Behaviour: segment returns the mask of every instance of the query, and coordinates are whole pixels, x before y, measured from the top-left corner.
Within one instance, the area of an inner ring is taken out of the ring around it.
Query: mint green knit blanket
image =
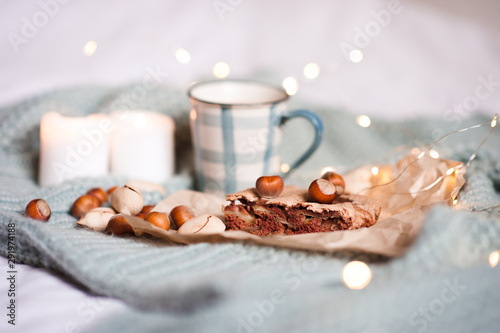
[[[182,245],[157,240],[150,237],[113,237],[76,227],[76,220],[69,213],[72,202],[92,186],[109,187],[126,181],[113,177],[78,179],[42,189],[37,184],[40,118],[46,111],[56,111],[66,115],[80,116],[96,112],[112,113],[116,101],[130,96],[134,86],[117,89],[92,87],[58,91],[34,97],[0,110],[0,255],[8,257],[8,225],[15,225],[15,258],[17,262],[48,268],[63,275],[97,295],[120,298],[130,305],[126,311],[92,327],[95,332],[152,332],[161,331],[184,332],[316,332],[339,331],[366,332],[495,332],[500,326],[500,265],[493,268],[488,263],[489,255],[500,248],[500,130],[495,130],[468,170],[465,185],[458,198],[460,208],[435,207],[428,212],[421,235],[402,258],[390,259],[367,253],[340,252],[332,254],[316,253],[237,243]],[[398,146],[412,147],[432,142],[436,133],[443,133],[488,121],[490,117],[478,115],[451,123],[440,117],[397,122],[375,119],[369,129],[356,126],[354,114],[339,110],[311,107],[325,122],[325,138],[318,151],[289,179],[289,183],[303,186],[325,166],[334,166],[342,172],[368,163],[396,161],[397,154],[383,157]],[[176,176],[165,185],[169,193],[193,186],[192,155],[188,122],[189,103],[184,92],[160,86],[140,99],[129,103],[129,108],[154,110],[172,116],[176,122]],[[466,162],[487,133],[487,127],[449,137],[435,147],[443,157]],[[373,275],[372,282],[362,290],[350,290],[343,285],[341,276],[344,265],[351,260],[360,260],[369,263]],[[297,121],[287,124],[282,155],[284,161],[292,161],[297,152],[308,147],[311,129]],[[34,198],[44,198],[52,208],[52,217],[47,224],[25,218],[22,214],[27,203]],[[145,203],[154,205],[165,197],[159,193],[145,193]],[[295,106],[309,107],[295,100]]]

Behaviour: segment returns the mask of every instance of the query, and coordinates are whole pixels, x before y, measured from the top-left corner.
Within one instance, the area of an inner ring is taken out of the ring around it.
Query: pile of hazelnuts
[[[110,234],[117,235],[127,233],[134,234],[133,229],[127,221],[123,214],[134,216],[165,230],[169,230],[172,222],[180,233],[188,234],[199,233],[215,233],[223,231],[225,227],[223,222],[215,216],[211,215],[196,216],[188,206],[180,205],[173,208],[168,216],[166,213],[153,211],[154,205],[144,205],[142,194],[137,190],[129,186],[125,185],[120,187],[112,187],[106,191],[99,187],[90,189],[87,193],[76,199],[71,208],[71,214],[79,219],[78,224],[85,226],[97,231],[104,231]],[[329,171],[320,178],[313,181],[308,188],[307,201],[323,204],[331,204],[337,196],[343,194],[345,189],[344,179],[337,173]],[[256,190],[259,196],[268,199],[278,197],[284,191],[284,181],[279,175],[259,177],[256,182]],[[51,208],[44,199],[34,199],[27,204],[25,211],[25,215],[31,218],[42,221],[48,221],[51,215]],[[109,201],[112,207],[103,206]]]
[[[308,189],[307,200],[311,202],[315,202],[323,204],[332,204],[337,195],[343,194],[345,189],[345,183],[343,177],[333,171],[329,171],[324,173],[321,178],[312,181]],[[273,176],[263,176],[257,179],[255,188],[260,197],[268,199],[278,197],[284,191],[284,181],[278,174]]]
[[[112,234],[134,233],[132,228],[121,213],[136,216],[161,228],[167,230],[170,228],[170,222],[168,216],[164,213],[151,211],[155,207],[151,205],[143,205],[144,201],[141,193],[131,187],[126,185],[121,187],[113,187],[106,191],[99,187],[90,189],[87,193],[76,199],[71,208],[71,214],[82,222],[85,218],[88,224],[83,224],[93,229],[100,231],[105,231]],[[31,218],[43,221],[47,221],[50,217],[51,213],[50,207],[44,199],[34,199],[26,207],[25,215]],[[108,202],[108,197],[112,207],[101,207]]]
[[[126,185],[121,187],[112,187],[106,191],[99,187],[90,189],[87,193],[76,199],[71,208],[71,214],[79,219],[78,224],[97,231],[103,231],[115,235],[129,233],[133,235],[134,231],[123,214],[134,216],[165,230],[169,230],[172,222],[180,233],[187,234],[217,232],[223,231],[225,227],[222,221],[216,217],[203,215],[196,217],[191,209],[184,205],[175,206],[169,213],[153,211],[154,205],[145,205],[142,195],[138,190]],[[42,221],[48,221],[51,215],[51,209],[44,199],[35,199],[28,204],[25,211],[25,216]],[[111,207],[103,206],[109,201]]]

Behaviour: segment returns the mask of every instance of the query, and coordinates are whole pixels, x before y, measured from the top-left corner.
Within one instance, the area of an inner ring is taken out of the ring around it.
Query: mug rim
[[[207,104],[214,105],[219,105],[225,107],[229,107],[233,106],[240,107],[244,107],[264,105],[268,105],[278,103],[285,101],[290,97],[283,88],[269,83],[255,80],[243,79],[213,79],[215,80],[210,80],[198,82],[194,83],[188,90],[188,98]],[[198,98],[193,95],[193,90],[198,87],[204,85],[211,84],[215,84],[226,83],[228,82],[245,83],[252,83],[268,87],[283,93],[283,97],[278,99],[266,102],[246,103],[219,103],[206,100]]]

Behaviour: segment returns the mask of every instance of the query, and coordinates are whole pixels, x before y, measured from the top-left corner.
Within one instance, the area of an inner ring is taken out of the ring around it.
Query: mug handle
[[[285,179],[293,170],[297,168],[309,158],[316,150],[320,144],[322,140],[323,136],[323,123],[320,117],[314,113],[310,111],[306,110],[295,110],[293,111],[287,112],[282,116],[281,120],[280,127],[293,118],[299,117],[308,120],[313,126],[315,130],[315,135],[314,140],[308,149],[295,162],[291,164],[289,170],[286,172],[281,172],[280,175]]]

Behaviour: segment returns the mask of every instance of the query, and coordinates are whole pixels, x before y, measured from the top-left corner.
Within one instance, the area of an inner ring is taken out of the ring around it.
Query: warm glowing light
[[[451,168],[446,171],[446,175],[450,175],[454,173],[455,171],[455,169],[453,168]]]
[[[489,262],[491,267],[496,267],[500,260],[500,251],[493,251],[489,256]]]
[[[220,62],[216,64],[215,64],[213,68],[213,73],[215,77],[220,78],[224,78],[228,76],[230,72],[230,68],[228,64],[224,62]]]
[[[439,154],[438,152],[434,150],[430,150],[429,153],[429,155],[431,158],[438,159],[440,155]]]
[[[194,121],[195,120],[197,119],[197,113],[195,109],[192,109],[190,113],[190,119]]]
[[[455,198],[453,201],[453,206],[455,206],[458,202],[457,198],[456,200]]]
[[[323,175],[328,172],[335,172],[335,169],[332,167],[326,167],[321,170],[321,175]]]
[[[360,126],[365,128],[370,126],[371,124],[371,120],[368,116],[364,115],[361,115],[356,118],[356,123]]]
[[[353,289],[362,289],[368,285],[371,280],[372,274],[370,268],[364,262],[358,261],[354,261],[347,263],[343,270],[343,279],[344,283],[348,288]]]
[[[411,150],[411,154],[415,154],[415,155],[419,153],[420,153],[420,149],[416,147],[412,149]]]
[[[420,159],[425,155],[425,151],[422,151],[417,158]]]
[[[350,51],[349,57],[350,61],[354,63],[358,63],[362,61],[363,57],[363,53],[359,50],[357,49]]]
[[[96,51],[97,47],[97,43],[96,42],[91,40],[92,41],[88,41],[84,46],[83,50],[83,54],[88,57],[92,56]]]
[[[304,67],[303,72],[304,76],[308,79],[313,79],[317,78],[320,72],[320,68],[318,64],[314,63],[309,63]]]
[[[297,93],[298,89],[298,82],[296,78],[292,77],[287,77],[283,80],[282,85],[288,95],[293,95]]]
[[[175,51],[175,56],[178,62],[182,64],[186,64],[190,62],[191,58],[191,56],[189,53],[189,52],[182,48],[180,48]]]
[[[494,119],[493,119],[491,123],[491,127],[494,128],[496,126],[497,122],[496,118]]]
[[[371,171],[374,176],[378,175],[379,171],[379,168],[375,166],[373,167],[372,167]]]
[[[280,170],[281,168],[281,172],[286,173],[290,170],[290,166],[289,165],[284,163],[285,164],[281,164]]]

